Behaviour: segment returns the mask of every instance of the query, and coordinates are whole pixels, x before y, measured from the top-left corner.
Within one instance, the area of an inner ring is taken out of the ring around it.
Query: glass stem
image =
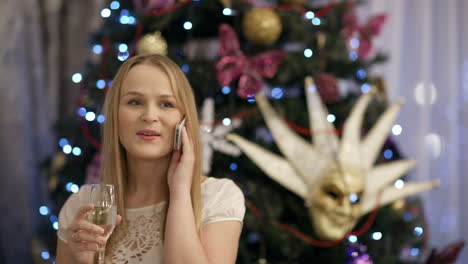
[[[102,251],[99,251],[98,254],[98,264],[104,264],[105,248],[106,247],[101,246],[100,247]]]

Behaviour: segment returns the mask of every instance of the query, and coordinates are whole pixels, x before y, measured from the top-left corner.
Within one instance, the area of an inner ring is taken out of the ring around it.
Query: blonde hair
[[[124,202],[125,198],[125,192],[127,185],[127,178],[126,151],[119,140],[118,121],[119,102],[122,88],[122,84],[131,68],[140,64],[153,65],[165,73],[168,78],[181,113],[186,116],[187,120],[186,126],[192,136],[195,160],[191,190],[192,205],[197,227],[200,228],[201,210],[201,149],[199,127],[196,105],[192,89],[187,79],[184,74],[180,69],[178,65],[165,56],[152,54],[153,55],[141,55],[133,57],[124,62],[119,69],[113,81],[112,86],[107,93],[104,105],[104,113],[106,117],[103,127],[103,166],[102,170],[103,176],[102,180],[104,183],[113,184],[115,188],[118,212],[123,216],[123,220],[122,224],[126,224],[126,219]]]

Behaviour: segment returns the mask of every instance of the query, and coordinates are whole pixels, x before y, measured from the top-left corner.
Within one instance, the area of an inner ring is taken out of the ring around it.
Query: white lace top
[[[163,250],[162,231],[162,223],[165,218],[166,206],[166,202],[160,202],[160,203],[139,208],[126,209],[128,224],[126,228],[121,228],[117,227],[108,242],[106,253],[105,263],[128,264],[135,263],[150,264],[157,264],[161,263]],[[225,221],[238,221],[242,222],[245,212],[244,198],[240,189],[230,179],[218,179],[210,177],[203,182],[201,188],[203,207],[201,220],[203,225],[216,222]],[[85,185],[78,193],[71,195],[62,208],[59,215],[59,229],[57,233],[59,238],[66,243],[65,231],[80,206],[87,202],[89,189]]]

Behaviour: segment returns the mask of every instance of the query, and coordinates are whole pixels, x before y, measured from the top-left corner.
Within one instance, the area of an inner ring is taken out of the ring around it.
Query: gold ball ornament
[[[269,45],[275,43],[281,35],[282,29],[281,19],[279,17],[273,10],[266,8],[256,8],[251,10],[247,13],[243,19],[243,33],[246,39],[256,44],[261,45]]]
[[[140,54],[154,54],[167,55],[167,42],[159,31],[156,31],[156,32],[144,35],[139,41],[137,45],[137,53]]]

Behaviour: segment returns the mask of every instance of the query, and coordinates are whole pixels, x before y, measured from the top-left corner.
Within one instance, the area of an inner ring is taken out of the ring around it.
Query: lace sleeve
[[[245,214],[245,203],[243,194],[239,187],[232,181],[228,179],[221,179],[209,178],[202,188],[203,209],[202,212],[202,225],[223,221],[238,221],[242,222]]]

